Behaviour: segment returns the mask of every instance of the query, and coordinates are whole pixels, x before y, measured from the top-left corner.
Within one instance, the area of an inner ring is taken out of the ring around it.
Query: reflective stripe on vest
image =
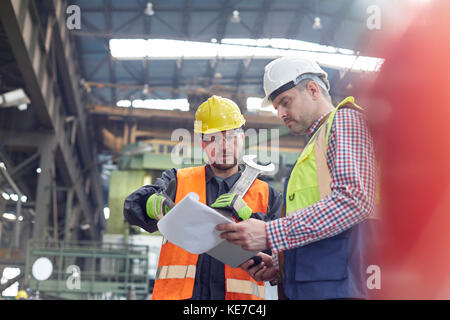
[[[196,266],[198,259],[198,255],[192,254],[164,239],[161,251],[158,266],[158,271],[152,296],[152,300],[173,300],[188,299],[192,297],[195,279]],[[249,300],[264,299],[264,282],[256,282],[243,270],[239,268],[231,268],[225,264],[225,300]],[[196,192],[199,196],[199,201],[206,204],[206,187],[205,166],[180,169],[177,172],[177,190],[175,202],[176,204],[190,192]],[[266,214],[268,204],[269,190],[267,183],[256,179],[244,197],[244,201],[251,207],[253,212],[261,212]]]
[[[174,279],[195,278],[196,266],[194,265],[190,265],[186,266],[184,265],[171,265],[169,266],[162,266],[157,269],[156,279]]]
[[[227,279],[226,282],[227,291],[233,293],[237,293],[251,295],[256,296],[262,299],[264,299],[264,295],[265,289],[264,285],[258,285],[255,283],[250,281],[233,279]]]

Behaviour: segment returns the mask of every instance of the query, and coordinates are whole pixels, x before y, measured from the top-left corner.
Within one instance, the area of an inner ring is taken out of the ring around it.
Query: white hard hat
[[[266,95],[262,102],[262,108],[271,105],[276,96],[298,84],[301,80],[309,78],[313,80],[327,91],[329,91],[330,87],[326,72],[322,70],[316,62],[303,58],[295,56],[289,56],[276,59],[267,64],[265,68],[263,84],[265,93]]]

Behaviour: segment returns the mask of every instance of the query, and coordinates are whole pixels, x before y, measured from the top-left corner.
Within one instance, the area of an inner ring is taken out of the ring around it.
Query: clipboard
[[[199,196],[192,192],[187,195],[159,221],[157,225],[159,230],[167,240],[187,251],[193,254],[199,254],[206,253],[216,259],[233,268],[237,267],[254,256],[259,251],[249,251],[245,250],[240,246],[230,243],[224,239],[220,238],[220,232],[214,228],[219,224],[224,223],[236,223],[232,218],[220,213],[206,205],[198,201]]]
[[[260,251],[249,251],[242,249],[242,247],[231,243],[225,240],[224,240],[215,247],[207,252],[206,253],[216,259],[233,268],[236,268],[257,254]]]

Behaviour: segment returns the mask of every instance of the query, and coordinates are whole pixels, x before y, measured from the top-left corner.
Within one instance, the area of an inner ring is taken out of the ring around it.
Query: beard
[[[236,162],[233,164],[219,164],[213,163],[212,166],[217,169],[223,171],[229,170],[230,169],[234,167],[238,163]]]

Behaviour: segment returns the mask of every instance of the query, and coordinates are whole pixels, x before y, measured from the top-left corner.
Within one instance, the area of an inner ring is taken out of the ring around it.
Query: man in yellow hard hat
[[[217,96],[213,96],[199,106],[195,116],[194,131],[201,136],[202,147],[208,158],[208,165],[202,166],[167,170],[151,185],[143,186],[128,196],[124,204],[124,216],[130,224],[139,226],[149,232],[157,231],[157,222],[179,201],[190,192],[197,192],[200,201],[212,207],[230,210],[237,222],[253,218],[268,221],[279,218],[283,201],[280,194],[263,181],[256,179],[243,198],[228,192],[240,176],[242,170],[239,166],[239,161],[243,151],[244,138],[243,127],[245,120],[238,106],[231,100]],[[244,270],[227,266],[207,254],[194,255],[169,242],[164,239],[160,255],[152,300],[180,300],[184,299],[205,300],[237,300],[264,299],[264,282],[253,280]]]

